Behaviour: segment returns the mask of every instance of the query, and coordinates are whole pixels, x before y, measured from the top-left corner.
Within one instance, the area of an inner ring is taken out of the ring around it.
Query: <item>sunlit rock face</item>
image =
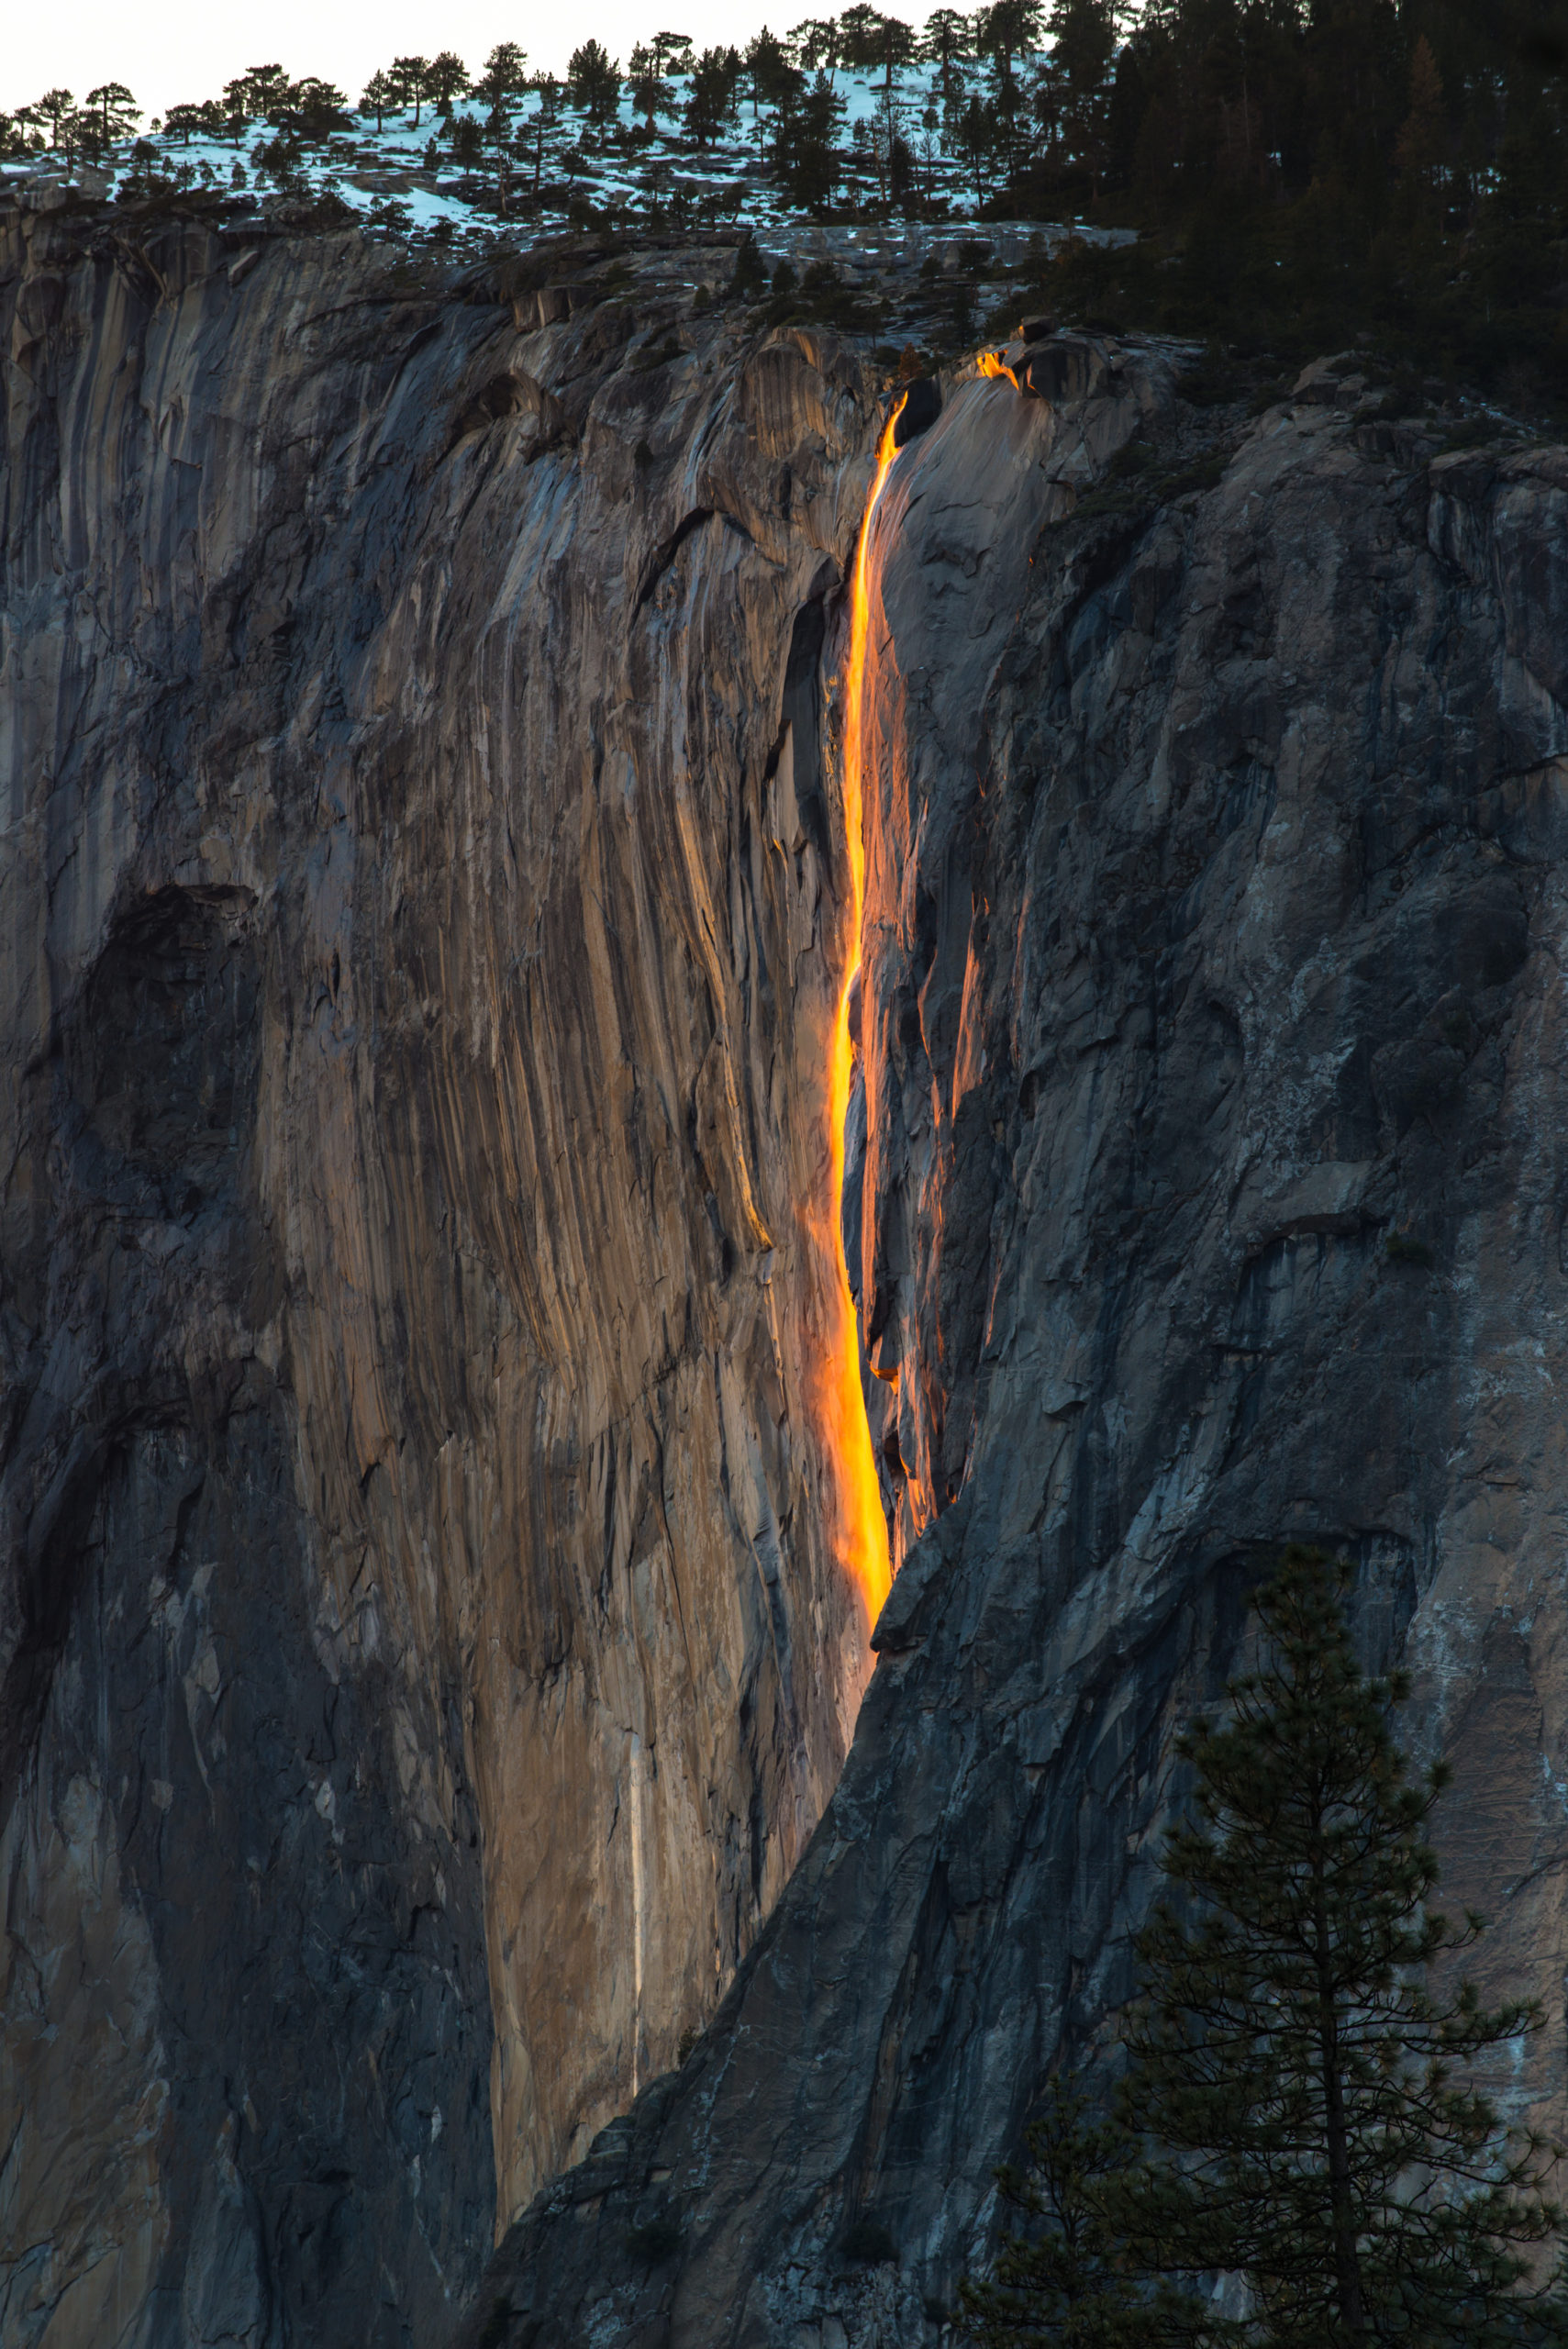
[[[404,2342],[448,2330],[502,2226],[706,2022],[806,1844],[838,1775],[870,1662],[863,1615],[836,1561],[834,1472],[806,1407],[823,1290],[801,1212],[827,1180],[825,1038],[849,950],[821,757],[820,646],[867,477],[862,363],[797,338],[742,355],[718,325],[691,330],[679,257],[617,291],[588,254],[546,324],[528,287],[428,281],[361,241],[239,240],[188,225],[125,235],[58,214],[6,216],[0,270],[8,351],[0,662],[4,1600],[0,1600],[5,1914],[0,2337],[9,2343]]]
[[[0,2070],[0,2340],[34,2349],[241,2343],[865,2349],[932,2342],[1045,2065],[1123,1998],[1169,1797],[1172,1734],[1237,1657],[1248,1582],[1287,1535],[1349,1553],[1365,1652],[1414,1668],[1413,1742],[1457,1762],[1440,1830],[1454,1893],[1496,1916],[1482,1979],[1539,1988],[1553,2024],[1508,2099],[1551,2113],[1562,2088],[1563,1126],[1559,966],[1568,947],[1568,460],[1454,453],[1361,410],[1341,366],[1300,405],[1215,423],[1184,404],[1171,355],[1059,337],[1023,366],[926,389],[876,507],[861,723],[866,886],[842,1216],[895,1560],[873,1675],[843,1551],[838,1467],[813,1411],[830,1322],[828,1052],[851,949],[840,786],[846,587],[882,417],[870,363],[805,333],[743,340],[689,303],[728,256],[564,257],[539,281],[429,279],[363,244],[119,228],[61,212],[6,217],[0,1086],[0,1765],[6,1926]]]
[[[1046,2066],[1089,2043],[1132,1986],[1129,1937],[1152,1896],[1175,1731],[1241,1653],[1247,1588],[1284,1538],[1318,1540],[1355,1561],[1357,1631],[1370,1664],[1402,1653],[1416,1680],[1407,1739],[1457,1767],[1436,1824],[1451,1894],[1497,1920],[1475,1962],[1485,1989],[1539,1993],[1550,2021],[1527,2064],[1495,2083],[1509,2112],[1562,2112],[1565,1739],[1562,1389],[1568,1378],[1563,961],[1568,943],[1568,458],[1549,448],[1478,457],[1374,417],[1340,364],[1304,400],[1206,432],[1160,354],[1063,340],[1052,397],[1000,375],[948,385],[940,419],[906,445],[876,510],[882,668],[873,684],[860,1148],[851,1230],[902,1567],[875,1637],[881,1658],[828,1812],[717,2018],[676,2078],[658,2083],[503,2243],[461,2339],[816,2349],[936,2341],[960,2275],[985,2248],[992,2165],[1014,2154]]]

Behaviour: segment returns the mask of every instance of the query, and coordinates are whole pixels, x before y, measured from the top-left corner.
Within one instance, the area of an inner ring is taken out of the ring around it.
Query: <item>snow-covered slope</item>
[[[476,100],[457,100],[447,121],[430,110],[356,117],[354,130],[302,148],[293,163],[272,155],[277,135],[265,122],[251,122],[238,139],[155,132],[110,149],[98,167],[68,173],[64,156],[50,151],[0,164],[0,184],[53,177],[113,196],[150,174],[190,185],[309,200],[330,195],[388,232],[457,239],[521,227],[556,228],[591,206],[596,214],[730,229],[751,228],[764,246],[780,250],[809,216],[789,201],[768,162],[769,112],[742,98],[721,140],[699,150],[684,127],[688,79],[670,76],[670,105],[651,138],[625,86],[615,119],[594,128],[580,110],[556,101],[535,188],[534,153],[542,101],[532,90],[516,103],[506,215],[497,212],[494,155],[466,170],[452,156],[450,125],[470,117],[483,131],[487,108]],[[845,107],[839,132],[846,173],[839,193],[854,208],[878,209],[879,189],[870,143],[890,113],[907,149],[926,230],[941,236],[944,223],[973,222],[979,209],[974,178],[943,137],[938,69],[901,69],[889,94],[883,74],[837,74],[835,87]],[[830,242],[853,248],[855,237],[841,233]]]

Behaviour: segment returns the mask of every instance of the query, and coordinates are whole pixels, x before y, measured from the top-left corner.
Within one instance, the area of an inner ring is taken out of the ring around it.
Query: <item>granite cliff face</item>
[[[1564,1833],[1559,1420],[1567,1199],[1558,965],[1568,921],[1568,459],[1540,448],[1445,457],[1330,369],[1261,419],[1195,413],[1166,354],[1059,338],[1026,378],[951,380],[898,457],[873,523],[864,954],[844,1219],[899,1576],[870,1659],[836,1555],[835,1475],[810,1407],[828,1308],[808,1213],[827,1177],[825,1046],[851,945],[837,787],[844,600],[882,386],[856,351],[800,331],[746,340],[690,305],[727,256],[577,252],[519,275],[437,283],[364,246],[8,215],[0,273],[9,350],[0,694],[4,774],[0,1803],[5,1813],[0,2335],[7,2343],[376,2342],[471,2342],[856,2344],[932,2342],[1044,2063],[1126,1989],[1125,1932],[1149,1894],[1173,1724],[1232,1660],[1249,1575],[1283,1535],[1314,1535],[1358,1559],[1365,1643],[1416,1665],[1421,1736],[1453,1753],[1450,1879],[1500,1919],[1486,1964],[1537,1986],[1557,2026],[1519,2103],[1561,2094]],[[840,2249],[856,2218],[884,2230],[897,2259],[857,2266]]]
[[[436,2338],[465,2299],[493,2234],[710,2015],[831,1791],[871,1657],[831,1552],[831,1484],[800,1402],[821,1298],[799,1211],[826,1174],[821,1035],[843,960],[817,746],[822,607],[859,516],[862,366],[789,341],[743,358],[650,262],[628,300],[559,294],[425,283],[361,241],[240,244],[188,223],[132,240],[65,216],[11,215],[6,228],[5,855],[4,1462],[5,2149],[0,2333],[8,2343]]]
[[[1442,456],[1434,439],[1386,423],[1341,367],[1195,454],[1194,420],[1158,355],[1058,344],[1056,397],[1022,398],[1007,378],[962,384],[892,475],[875,519],[884,615],[861,1025],[869,1108],[858,1241],[881,1448],[894,1473],[905,1564],[874,1637],[882,1659],[826,1819],[715,2023],[678,2076],[651,2088],[503,2244],[462,2340],[816,2348],[936,2341],[958,2277],[984,2250],[989,2167],[1015,2149],[1042,2071],[1063,2041],[1081,2049],[1130,1987],[1127,1936],[1150,1898],[1174,1728],[1236,1658],[1248,1583],[1284,1537],[1321,1540],[1358,1561],[1360,1631],[1370,1660],[1403,1652],[1418,1680],[1414,1737],[1457,1768],[1440,1829],[1451,1890],[1496,1919],[1478,1974],[1539,1993],[1552,2021],[1529,2069],[1496,2084],[1511,2110],[1561,2110],[1565,1835],[1562,1415],[1564,1257],[1562,962],[1568,819],[1568,462],[1558,450]],[[633,2254],[661,2216],[682,2240],[661,2263]]]

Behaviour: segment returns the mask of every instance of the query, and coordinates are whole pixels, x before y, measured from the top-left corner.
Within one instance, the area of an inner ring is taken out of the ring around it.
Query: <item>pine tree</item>
[[[1397,139],[1396,152],[1400,183],[1414,226],[1422,225],[1438,211],[1441,179],[1450,142],[1441,81],[1431,45],[1423,34],[1416,43],[1410,71],[1410,110]]]
[[[59,138],[68,170],[73,172],[79,157],[94,162],[102,152],[104,142],[99,117],[95,111],[84,107],[72,109],[61,119]]]
[[[1177,1748],[1196,1774],[1192,1815],[1168,1834],[1162,1866],[1183,1905],[1162,1904],[1138,1940],[1143,1994],[1123,2037],[1128,2057],[1111,2125],[1091,2126],[1084,2096],[1057,2083],[1029,2138],[1030,2169],[999,2174],[1005,2198],[1034,2222],[1029,2235],[1005,2243],[994,2280],[962,2289],[964,2329],[989,2345],[1023,2341],[1103,2349],[1546,2349],[1568,2343],[1568,2306],[1557,2283],[1532,2283],[1526,2254],[1561,2234],[1564,2215],[1542,2190],[1557,2151],[1530,2133],[1506,2133],[1489,2099],[1455,2073],[1540,2024],[1529,2002],[1484,2010],[1469,1983],[1440,2000],[1428,1973],[1484,1930],[1473,1912],[1457,1927],[1429,1907],[1439,1867],[1423,1831],[1447,1776],[1440,1764],[1413,1784],[1391,1735],[1390,1712],[1409,1692],[1404,1674],[1370,1681],[1359,1670],[1342,1606],[1349,1569],[1296,1548],[1254,1602],[1267,1653],[1259,1672],[1230,1683],[1224,1725],[1199,1719]],[[1244,2286],[1245,2314],[1227,2313],[1209,2288],[1227,2276]]]
[[[767,283],[766,267],[751,229],[748,228],[742,233],[736,253],[729,291],[740,300],[750,301],[760,295]]]
[[[1002,2198],[1024,2220],[1029,2231],[1004,2242],[993,2279],[961,2286],[960,2324],[970,2337],[995,2349],[1020,2343],[1051,2343],[1058,2349],[1149,2349],[1160,2321],[1147,2297],[1127,2272],[1105,2210],[1106,2186],[1122,2176],[1136,2156],[1126,2132],[1088,2121],[1089,2099],[1076,2085],[1059,2076],[1049,2085],[1043,2115],[1028,2129],[1029,2166],[997,2173]]]
[[[484,72],[473,85],[471,95],[487,109],[482,131],[495,163],[495,201],[498,217],[507,217],[513,158],[513,119],[516,105],[528,88],[525,54],[515,42],[495,44],[487,57]]]
[[[247,127],[248,116],[242,79],[225,83],[222,98],[211,102],[216,109],[221,127],[219,134],[229,138],[238,149],[242,139]]]
[[[444,121],[450,121],[453,101],[467,89],[469,77],[465,62],[456,52],[447,50],[439,52],[431,60],[426,78],[427,93]]]
[[[247,69],[244,74],[227,85],[225,93],[248,118],[268,117],[285,95],[288,86],[288,76],[280,63],[272,62]]]
[[[428,93],[429,61],[421,55],[408,55],[395,59],[389,77],[401,105],[413,109],[412,129],[418,128],[423,102]]]
[[[879,28],[878,62],[884,71],[884,89],[892,91],[895,69],[917,61],[919,44],[907,22],[884,14]]]
[[[1062,170],[1074,168],[1089,175],[1096,199],[1107,156],[1112,72],[1117,48],[1116,11],[1112,0],[1054,0],[1048,27],[1051,46],[1048,65],[1040,77],[1039,106]]]
[[[684,76],[691,71],[692,38],[686,34],[666,30],[654,33],[652,47],[661,72]]]
[[[467,115],[454,117],[448,132],[450,157],[463,173],[465,184],[484,159],[484,139],[481,126]]]
[[[127,135],[139,114],[133,95],[126,85],[112,81],[89,91],[85,103],[87,109],[96,116],[103,145],[106,147],[116,139]]]
[[[866,0],[851,0],[851,5],[842,10],[838,19],[841,59],[851,72],[864,72],[874,68],[880,61],[882,53],[882,20],[879,12]]]
[[[61,124],[74,106],[73,94],[67,89],[56,87],[48,90],[37,103],[33,110],[39,117],[47,118],[50,124],[50,148],[58,149],[61,145]]]
[[[192,135],[206,130],[206,107],[195,103],[181,103],[169,107],[163,118],[163,130],[166,137],[171,138],[178,136],[183,145],[189,145]]]
[[[1000,71],[1011,73],[1015,59],[1031,50],[1039,40],[1042,10],[1037,0],[994,0],[977,13],[977,50],[992,59]]]
[[[308,143],[323,143],[336,132],[352,128],[345,94],[335,85],[314,76],[307,76],[290,86],[285,105],[279,108],[274,119]]]
[[[514,40],[497,40],[484,62],[484,72],[469,92],[486,110],[486,133],[492,143],[498,138],[504,144],[512,134],[512,112],[528,87],[528,61]]]
[[[793,61],[802,69],[810,73],[826,72],[830,83],[834,83],[841,54],[841,34],[838,21],[830,17],[806,19],[793,28],[787,39]]]
[[[959,77],[958,65],[972,54],[971,22],[955,9],[940,6],[927,17],[921,50],[925,61],[938,67],[939,82],[944,101],[951,102]]]
[[[660,60],[654,49],[640,42],[632,47],[628,64],[628,79],[634,110],[644,117],[647,133],[651,138],[656,131],[658,112],[669,106],[669,92]]]
[[[526,54],[516,42],[505,41],[495,45],[486,58],[483,78],[475,87],[475,94],[496,99],[505,104],[524,95],[528,85],[526,69]]]
[[[590,123],[601,126],[607,122],[618,106],[621,83],[618,66],[598,41],[590,39],[574,50],[568,63],[567,92],[570,101],[584,110]]]
[[[700,149],[715,140],[734,109],[736,91],[741,70],[740,55],[734,48],[706,48],[693,64],[685,114],[686,127],[695,145]]]
[[[7,160],[23,157],[36,150],[41,142],[37,127],[38,118],[34,109],[23,106],[15,115],[0,112],[0,157]]]
[[[532,142],[532,193],[536,202],[539,195],[548,142],[554,132],[557,117],[558,85],[552,74],[541,73],[532,85],[539,98],[539,105],[529,122],[528,134]]]
[[[1255,1603],[1268,1653],[1260,1672],[1231,1683],[1224,1725],[1199,1720],[1178,1749],[1195,1771],[1195,1815],[1169,1833],[1162,1866],[1184,1906],[1161,1905],[1138,1942],[1146,1996],[1126,2039],[1131,2063],[1119,2092],[1123,2123],[1148,2140],[1154,2157],[1115,2184],[1107,2200],[1133,2266],[1146,2274],[1231,2272],[1245,2280],[1253,2311],[1240,2336],[1278,2349],[1359,2349],[1374,2342],[1482,2349],[1518,2339],[1527,2307],[1546,2337],[1568,2337],[1557,2303],[1519,2291],[1529,2268],[1519,2248],[1546,2243],[1564,2221],[1542,2190],[1554,2152],[1531,2134],[1505,2138],[1493,2105],[1455,2069],[1540,2026],[1540,2014],[1524,2000],[1485,2010],[1469,1983],[1439,1999],[1427,1973],[1484,1929],[1473,1912],[1460,1927],[1427,1906],[1440,1870],[1423,1831],[1447,1775],[1440,1764],[1413,1784],[1391,1737],[1389,1711],[1409,1693],[1405,1675],[1366,1680],[1354,1655],[1341,1601],[1350,1570],[1296,1548]]]
[[[762,106],[776,106],[792,91],[794,71],[783,44],[764,23],[744,51],[744,69],[749,81],[754,124]]]
[[[359,111],[362,114],[375,114],[377,135],[382,132],[384,117],[398,101],[398,94],[391,78],[385,71],[377,69],[365,86]]]
[[[996,126],[991,111],[978,96],[971,96],[955,124],[952,137],[956,150],[969,165],[973,177],[977,212],[984,213],[987,196],[986,166],[996,151]]]
[[[791,200],[820,217],[826,213],[842,169],[837,132],[846,106],[825,73],[818,72],[809,83],[803,74],[779,104],[774,129],[773,154],[775,172]]]

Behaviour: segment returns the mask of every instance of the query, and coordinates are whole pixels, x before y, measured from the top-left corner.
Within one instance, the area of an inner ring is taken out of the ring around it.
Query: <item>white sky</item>
[[[355,103],[370,73],[397,54],[455,49],[474,73],[495,41],[511,39],[522,45],[533,68],[563,72],[571,50],[585,38],[597,37],[624,65],[632,43],[665,28],[690,34],[698,47],[719,42],[743,44],[765,20],[779,33],[809,16],[837,12],[831,0],[785,0],[770,7],[756,0],[574,0],[571,6],[506,5],[506,0],[450,0],[433,9],[426,0],[357,0],[350,6],[321,6],[321,0],[274,0],[263,10],[215,6],[210,0],[163,0],[152,7],[128,7],[123,0],[70,0],[52,7],[0,0],[0,109],[14,110],[55,85],[70,88],[80,100],[89,87],[112,79],[129,85],[145,115],[161,114],[174,102],[206,100],[249,66],[275,61],[295,78],[310,72],[339,84]],[[928,11],[923,4],[897,11],[918,21]]]

